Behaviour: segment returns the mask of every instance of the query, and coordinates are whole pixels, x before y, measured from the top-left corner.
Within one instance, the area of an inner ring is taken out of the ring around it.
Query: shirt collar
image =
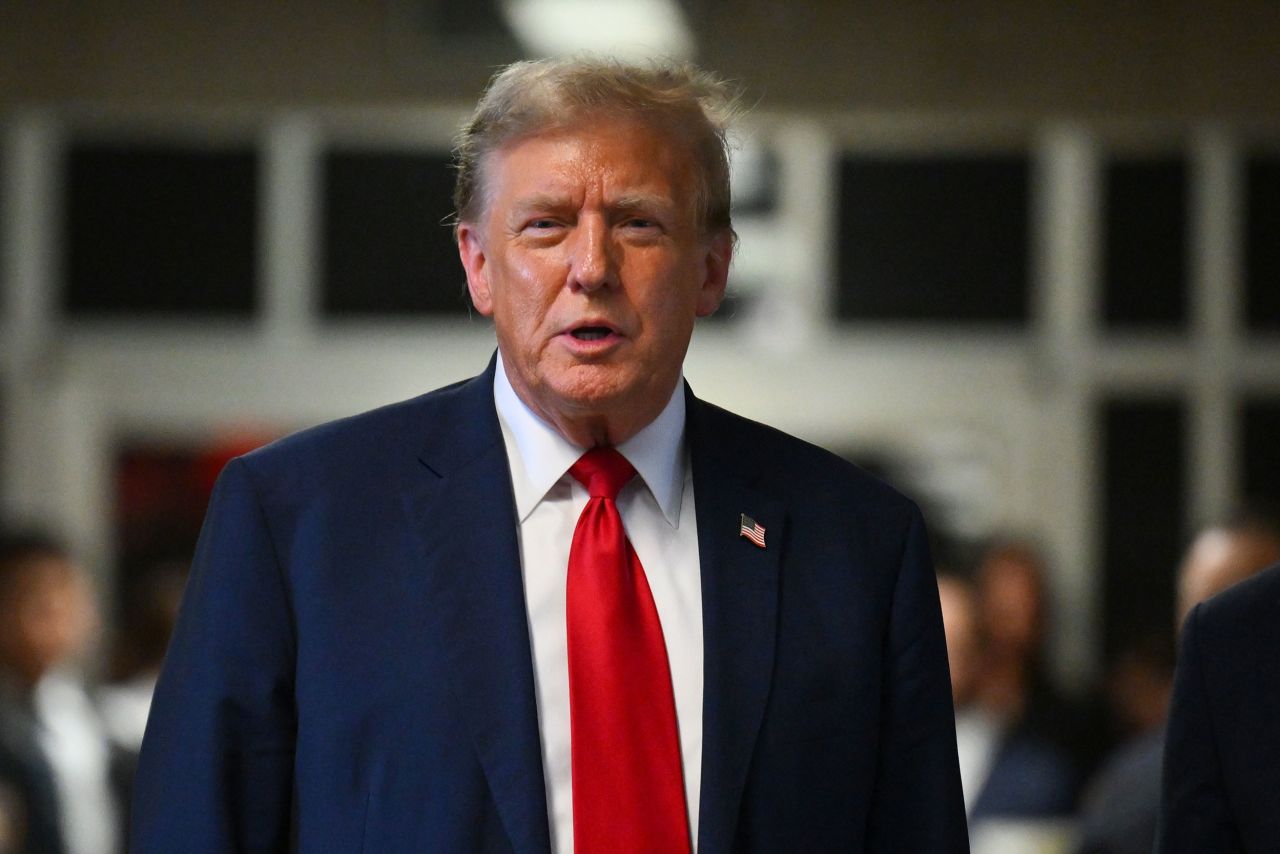
[[[518,517],[522,523],[585,450],[569,441],[532,411],[518,396],[511,385],[499,353],[494,382],[494,399],[508,454]],[[633,465],[655,499],[669,525],[678,528],[685,475],[684,435],[685,427],[685,403],[682,375],[666,406],[656,418],[616,449]]]

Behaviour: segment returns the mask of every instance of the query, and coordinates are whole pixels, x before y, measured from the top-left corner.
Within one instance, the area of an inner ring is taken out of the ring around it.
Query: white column
[[[263,163],[260,210],[259,282],[263,301],[263,326],[270,343],[284,347],[296,346],[308,339],[320,301],[317,282],[319,263],[319,172],[317,130],[313,123],[299,116],[287,116],[271,124],[262,147]]]
[[[796,119],[776,125],[767,138],[777,153],[779,199],[767,232],[748,236],[767,245],[744,248],[745,252],[768,252],[772,258],[767,266],[779,271],[776,279],[764,283],[760,305],[753,311],[747,332],[754,345],[773,355],[794,355],[828,330],[833,314],[835,283],[836,151],[830,131],[821,125]]]
[[[1032,369],[1032,386],[1040,404],[1037,431],[1041,448],[1037,473],[1038,519],[1052,521],[1043,528],[1053,571],[1051,581],[1056,609],[1051,655],[1057,674],[1069,685],[1080,685],[1091,676],[1097,662],[1101,621],[1098,607],[1100,559],[1097,528],[1095,463],[1098,444],[1094,426],[1092,384],[1098,259],[1099,167],[1094,137],[1083,128],[1065,125],[1048,128],[1036,148],[1032,186],[1034,195],[1033,329],[1039,354]]]
[[[1194,362],[1190,392],[1190,461],[1187,478],[1189,525],[1196,528],[1222,516],[1229,511],[1238,494],[1237,443],[1234,403],[1237,398],[1235,371],[1241,300],[1240,268],[1242,180],[1232,139],[1224,129],[1212,125],[1199,131],[1193,140],[1190,194],[1190,282],[1191,326]]]
[[[61,130],[53,117],[35,112],[17,117],[5,141],[3,187],[6,258],[4,276],[7,293],[3,353],[5,389],[0,451],[3,514],[9,518],[46,527],[61,535],[103,582],[112,554],[111,475],[109,437],[103,409],[93,387],[77,383],[63,343],[66,329],[58,314],[59,238],[62,143]]]
[[[45,416],[40,405],[41,393],[54,379],[56,368],[52,348],[55,305],[53,232],[55,213],[53,201],[56,192],[54,140],[56,135],[49,119],[35,112],[15,117],[4,140],[3,187],[0,196],[5,207],[3,221],[5,306],[3,342],[0,346],[5,381],[4,426],[0,434],[0,482],[3,486],[3,508],[7,516],[38,517],[55,500],[47,494],[50,485],[44,465],[46,455],[53,452]],[[33,452],[33,446],[45,452]]]

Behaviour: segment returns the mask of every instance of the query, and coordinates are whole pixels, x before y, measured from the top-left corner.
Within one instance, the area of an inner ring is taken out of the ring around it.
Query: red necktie
[[[636,473],[630,463],[613,448],[596,448],[583,455],[570,469],[570,474],[587,488],[590,498],[577,523],[570,552],[567,583],[567,619],[572,743],[573,841],[577,854],[602,854],[606,852],[689,852],[690,841],[671,678],[660,622],[644,571],[626,535],[615,500],[620,490]]]

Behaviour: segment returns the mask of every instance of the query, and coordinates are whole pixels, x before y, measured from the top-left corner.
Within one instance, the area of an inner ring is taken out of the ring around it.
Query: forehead
[[[483,173],[489,199],[516,202],[528,195],[565,194],[575,198],[594,191],[607,196],[634,193],[658,195],[678,204],[691,203],[695,195],[695,169],[689,146],[677,131],[627,119],[606,119],[538,132],[513,140],[489,155]]]
[[[0,571],[0,597],[25,597],[76,584],[79,580],[77,567],[70,560],[56,555],[34,554],[14,559]]]

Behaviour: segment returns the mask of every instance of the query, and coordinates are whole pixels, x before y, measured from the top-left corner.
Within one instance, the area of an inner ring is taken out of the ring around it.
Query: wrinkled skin
[[[706,234],[695,213],[695,175],[689,147],[677,133],[626,120],[609,119],[520,139],[490,155],[483,167],[485,205],[476,221],[459,224],[459,249],[475,309],[494,320],[500,352],[513,389],[535,413],[580,447],[622,443],[657,416],[674,391],[696,318],[713,314],[723,298],[732,248],[731,233]]]

